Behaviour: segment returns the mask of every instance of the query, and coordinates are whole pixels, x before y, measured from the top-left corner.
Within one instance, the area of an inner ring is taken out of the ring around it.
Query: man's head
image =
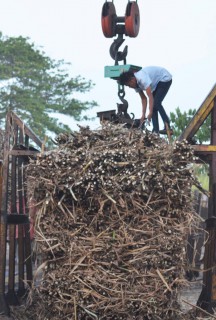
[[[120,76],[118,81],[120,85],[124,85],[128,86],[132,88],[136,88],[137,86],[137,81],[135,77],[133,72],[129,71],[125,72],[123,72]]]

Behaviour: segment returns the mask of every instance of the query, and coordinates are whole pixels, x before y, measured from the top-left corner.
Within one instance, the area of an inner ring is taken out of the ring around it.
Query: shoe
[[[172,128],[169,128],[169,132],[168,133],[165,127],[164,129],[160,130],[159,131],[160,134],[167,134],[170,133],[168,134],[173,135],[173,132]]]

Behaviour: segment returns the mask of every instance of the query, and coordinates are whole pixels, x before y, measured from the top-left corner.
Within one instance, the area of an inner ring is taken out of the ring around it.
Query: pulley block
[[[106,1],[103,6],[102,9],[101,21],[102,29],[103,33],[105,37],[110,38],[114,37],[116,34],[120,33],[130,37],[135,37],[137,36],[139,32],[140,22],[140,17],[139,8],[137,2],[138,1],[128,1],[128,3],[126,9],[125,16],[121,17],[116,16],[116,11],[114,3],[109,1]]]
[[[106,1],[103,6],[102,11],[101,21],[102,29],[104,36],[108,38],[111,38],[115,36],[116,18],[116,11],[113,2],[110,2]]]
[[[127,36],[131,37],[135,37],[137,36],[139,32],[140,22],[140,16],[139,9],[138,5],[136,1],[131,1],[133,2],[128,2],[126,9],[125,18],[125,32]]]

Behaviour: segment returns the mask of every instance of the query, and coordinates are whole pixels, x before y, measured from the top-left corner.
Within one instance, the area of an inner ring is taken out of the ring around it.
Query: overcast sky
[[[125,41],[121,48],[128,44],[127,63],[141,66],[156,65],[166,67],[173,76],[173,83],[167,96],[163,102],[168,114],[178,106],[184,111],[190,108],[198,108],[216,82],[216,0],[138,0],[140,15],[140,32],[136,38],[125,37]],[[90,79],[95,83],[95,87],[90,93],[83,96],[83,100],[94,100],[98,102],[99,107],[92,109],[89,115],[96,116],[96,112],[105,110],[116,109],[116,103],[120,102],[117,95],[118,89],[116,81],[104,77],[104,65],[114,65],[114,60],[110,57],[109,48],[115,38],[104,38],[101,26],[101,12],[104,1],[98,0],[2,0],[0,12],[0,31],[6,36],[19,36],[28,37],[52,59],[63,59],[71,64],[71,76],[80,75],[86,79]],[[126,88],[126,98],[129,103],[129,112],[133,112],[138,119],[141,115],[141,105],[139,95],[130,88]],[[124,16],[128,0],[114,0],[117,16]],[[98,119],[91,124],[92,129],[99,125]],[[67,123],[71,123],[74,127],[74,122],[69,119],[62,118]]]

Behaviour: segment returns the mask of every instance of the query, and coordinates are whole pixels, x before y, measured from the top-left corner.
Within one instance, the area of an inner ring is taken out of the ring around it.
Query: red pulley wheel
[[[101,20],[102,30],[105,37],[110,38],[114,36],[115,36],[115,29],[116,11],[113,2],[105,2],[102,9],[102,13]]]
[[[126,9],[125,18],[125,29],[126,35],[128,35],[130,37],[135,37],[137,36],[139,32],[140,20],[139,8],[137,2],[133,1],[132,2],[128,2]]]

